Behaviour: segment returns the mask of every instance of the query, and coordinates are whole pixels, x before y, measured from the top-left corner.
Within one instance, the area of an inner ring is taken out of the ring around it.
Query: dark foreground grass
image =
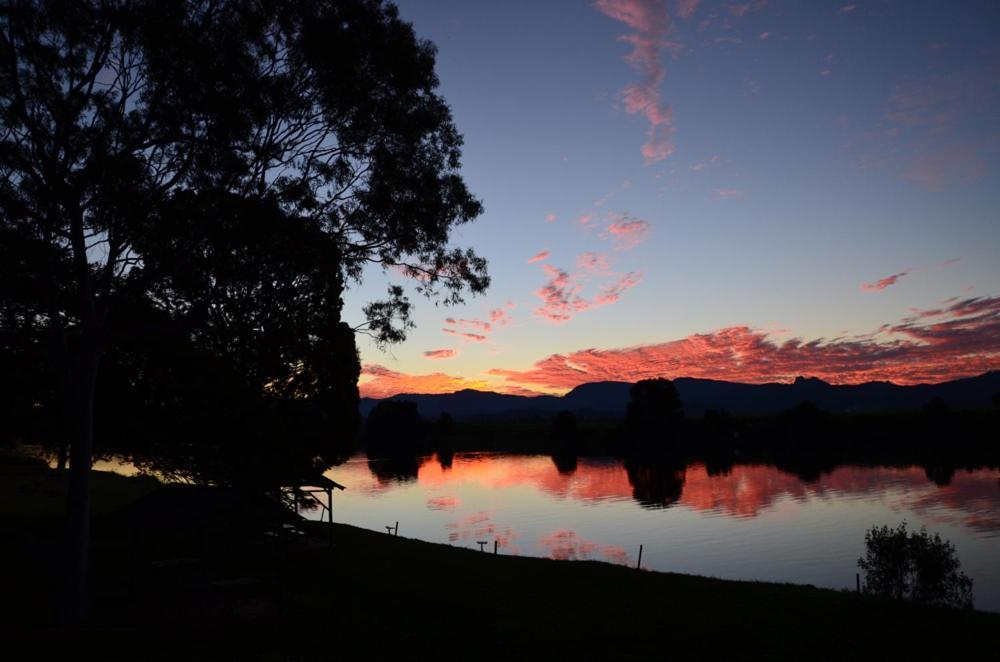
[[[519,659],[573,660],[610,659],[993,659],[1000,648],[1000,614],[919,607],[860,598],[853,594],[801,586],[732,581],[642,571],[596,562],[573,562],[502,556],[426,543],[337,524],[334,549],[290,549],[281,565],[281,608],[210,618],[181,619],[169,625],[135,612],[111,609],[117,593],[115,567],[129,555],[127,546],[106,541],[96,547],[94,626],[70,638],[24,622],[14,634],[33,642],[32,659],[186,660]],[[4,624],[17,622],[16,595],[40,586],[29,581],[30,572],[4,573],[22,578],[6,583]],[[8,555],[4,570],[10,571],[13,558]]]

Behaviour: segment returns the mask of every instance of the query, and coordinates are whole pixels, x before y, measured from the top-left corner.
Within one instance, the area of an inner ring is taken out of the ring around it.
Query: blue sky
[[[363,391],[450,390],[464,386],[560,391],[590,379],[692,374],[753,380],[786,379],[806,368],[836,382],[878,378],[925,382],[1000,365],[996,297],[1000,292],[1000,190],[996,177],[1000,148],[1000,4],[993,2],[738,2],[634,0],[499,2],[472,0],[402,0],[399,14],[438,47],[439,86],[465,139],[463,175],[487,211],[454,234],[454,244],[472,247],[489,259],[493,287],[461,308],[445,308],[415,297],[417,328],[406,342],[383,352],[359,336],[363,362],[376,367],[362,378]],[[398,278],[375,269],[347,295],[346,320],[361,322],[360,308]],[[962,325],[944,341],[927,326],[957,319]],[[826,363],[789,340],[820,340]],[[564,359],[587,349],[614,353],[589,362]],[[447,323],[445,319],[486,321],[499,308],[502,324]],[[561,371],[535,366],[553,355],[563,357]],[[712,340],[711,360],[698,361],[703,343],[691,336]],[[444,332],[444,328],[485,336],[481,342]],[[454,353],[444,360],[426,358],[425,352],[444,349]],[[861,287],[903,273],[881,289]],[[883,350],[894,343],[902,350],[887,356]]]

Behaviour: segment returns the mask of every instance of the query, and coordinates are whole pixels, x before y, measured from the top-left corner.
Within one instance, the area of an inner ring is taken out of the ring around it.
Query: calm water
[[[629,468],[615,460],[581,458],[574,470],[560,472],[548,456],[477,454],[456,454],[449,469],[430,457],[404,467],[359,456],[326,474],[349,488],[335,495],[334,520],[379,531],[399,521],[399,535],[477,549],[476,541],[498,542],[501,553],[568,559],[591,559],[635,565],[640,544],[644,545],[642,564],[645,568],[728,578],[792,582],[835,588],[854,588],[857,558],[863,553],[863,533],[873,524],[896,524],[904,519],[914,526],[924,525],[954,542],[966,573],[973,578],[976,608],[1000,611],[1000,472],[993,470],[958,471],[946,487],[932,483],[921,468],[841,467],[811,483],[769,465],[736,466],[725,475],[710,475],[701,463],[668,472]]]

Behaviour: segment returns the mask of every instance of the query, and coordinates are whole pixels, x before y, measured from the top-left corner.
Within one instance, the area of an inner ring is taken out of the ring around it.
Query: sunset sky
[[[465,138],[463,176],[487,211],[453,238],[488,258],[494,283],[485,295],[449,309],[414,295],[416,328],[405,343],[381,351],[361,335],[362,395],[483,389],[517,392],[562,392],[589,380],[692,376],[747,381],[787,381],[802,373],[838,383],[885,379],[906,383],[942,380],[1000,368],[1000,52],[1000,2],[717,2],[710,0],[569,0],[498,2],[486,0],[399,0],[400,15],[437,46],[440,87]],[[379,296],[399,275],[374,270],[347,296],[346,320],[358,324],[363,303]]]

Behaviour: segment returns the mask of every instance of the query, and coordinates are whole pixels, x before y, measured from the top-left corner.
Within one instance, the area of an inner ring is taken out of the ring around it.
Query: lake
[[[874,524],[894,525],[905,519],[914,529],[922,525],[955,544],[964,570],[974,581],[975,607],[1000,612],[1000,472],[992,469],[957,470],[945,486],[934,483],[921,467],[840,467],[810,482],[769,465],[737,465],[723,473],[712,473],[701,463],[667,471],[628,465],[616,459],[586,458],[558,467],[550,456],[471,453],[457,453],[448,466],[433,456],[408,462],[369,459],[360,454],[325,474],[348,488],[334,496],[334,521],[380,531],[399,521],[399,535],[475,549],[482,540],[491,553],[496,542],[499,552],[567,560],[588,559],[635,566],[642,545],[642,568],[736,579],[788,582],[834,588],[854,588],[857,558],[864,552],[864,532]]]

